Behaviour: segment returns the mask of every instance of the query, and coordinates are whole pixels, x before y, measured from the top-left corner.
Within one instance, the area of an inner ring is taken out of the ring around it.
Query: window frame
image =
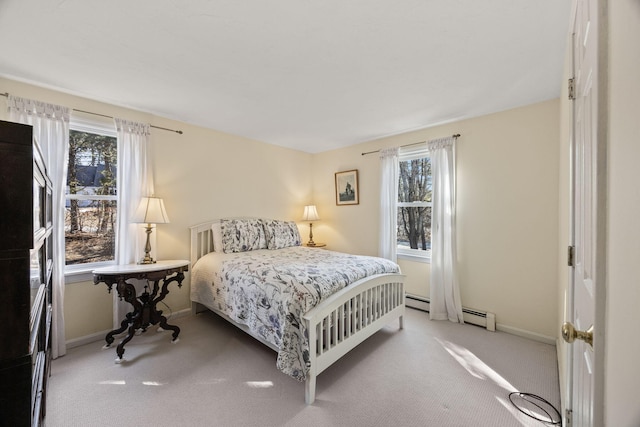
[[[397,241],[397,231],[396,233],[396,254],[398,258],[416,262],[431,263],[431,250],[413,249],[399,245]],[[430,154],[428,148],[425,146],[416,146],[418,147],[402,148],[398,155],[398,165],[401,162],[419,159],[427,157],[430,158]],[[400,207],[432,207],[432,202],[417,201],[411,202],[402,202],[396,201],[396,216]],[[399,181],[400,177],[398,177],[398,182],[395,184],[399,186]]]
[[[115,125],[112,120],[96,118],[89,119],[72,115],[69,122],[69,130],[98,134],[115,138],[117,143],[117,131]],[[66,284],[92,280],[92,271],[98,268],[117,264],[115,260],[66,265],[64,271]],[[80,200],[113,200],[117,202],[117,190],[115,195],[72,195],[71,199],[65,190],[65,201],[73,199]],[[115,167],[119,168],[120,160],[118,157]],[[119,182],[117,182],[117,187],[119,186]]]

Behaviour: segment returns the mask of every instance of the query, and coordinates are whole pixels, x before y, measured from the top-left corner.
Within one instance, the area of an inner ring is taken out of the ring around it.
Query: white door
[[[604,142],[602,138],[604,122],[600,120],[600,107],[598,77],[598,0],[576,0],[572,25],[573,33],[573,59],[574,83],[572,161],[572,214],[571,223],[574,251],[574,257],[568,305],[566,312],[569,318],[563,327],[563,338],[571,343],[567,370],[571,376],[568,382],[570,389],[570,400],[567,405],[571,412],[567,420],[571,419],[571,425],[580,427],[599,425],[602,419],[599,405],[595,404],[601,397],[600,376],[603,366],[598,345],[604,329],[599,319],[601,310],[597,304],[602,294],[604,257],[599,249],[604,246],[603,231],[604,197],[603,154],[599,149]]]

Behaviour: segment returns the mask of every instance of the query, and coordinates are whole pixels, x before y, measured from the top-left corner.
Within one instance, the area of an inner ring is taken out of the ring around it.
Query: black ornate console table
[[[179,327],[167,324],[167,318],[162,315],[162,311],[156,308],[157,304],[164,299],[169,292],[168,287],[169,283],[176,282],[181,288],[185,270],[188,271],[189,261],[183,260],[168,260],[150,264],[140,264],[116,265],[93,270],[94,284],[105,283],[111,291],[114,284],[119,297],[130,303],[133,307],[133,311],[127,313],[119,328],[113,330],[106,335],[106,347],[110,347],[114,340],[114,335],[119,334],[128,329],[128,335],[117,345],[117,356],[116,363],[123,361],[124,345],[132,339],[138,329],[144,332],[149,326],[158,324],[163,330],[173,330],[172,342],[176,342],[180,331]],[[146,280],[154,284],[152,290],[146,285],[144,292],[138,295],[133,284],[126,282],[130,279]]]

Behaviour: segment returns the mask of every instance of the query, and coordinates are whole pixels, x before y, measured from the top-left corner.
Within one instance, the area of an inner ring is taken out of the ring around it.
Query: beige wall
[[[559,100],[554,100],[486,116],[430,128],[369,142],[343,149],[312,155],[210,130],[115,106],[7,80],[0,78],[0,89],[13,94],[109,115],[149,122],[154,125],[183,130],[184,135],[153,129],[152,136],[156,194],[164,198],[172,223],[157,227],[157,259],[189,259],[189,226],[213,218],[238,215],[259,216],[298,220],[305,203],[317,204],[321,220],[314,224],[314,240],[327,243],[330,249],[376,256],[378,241],[379,160],[376,154],[361,156],[363,152],[461,133],[458,143],[458,192],[459,260],[461,291],[464,306],[495,313],[499,328],[555,337],[557,328],[558,226],[558,180]],[[111,296],[89,282],[67,284],[65,302],[67,338],[72,339],[101,332],[111,326]],[[335,206],[334,172],[358,168],[360,185],[360,205]],[[408,276],[408,290],[413,294],[428,296],[429,265],[402,260],[400,265]],[[173,289],[166,300],[174,312],[189,307],[188,276],[183,289]],[[300,224],[306,238],[306,225]]]
[[[302,214],[303,206],[311,201],[311,178],[312,158],[310,154],[271,145],[119,107],[0,78],[0,92],[8,92],[14,95],[63,105],[73,108],[150,123],[159,126],[184,131],[183,135],[152,128],[152,153],[154,168],[156,195],[163,197],[171,222],[157,227],[157,259],[189,259],[189,226],[211,219],[227,216],[258,216],[292,220],[297,220]],[[108,330],[111,326],[112,299],[104,286],[94,286],[92,282],[68,284],[65,289],[65,313],[67,341]],[[165,300],[173,312],[190,308],[188,274],[182,288],[173,288]],[[6,109],[0,109],[0,119],[7,119]]]
[[[464,306],[495,313],[497,322],[502,329],[527,332],[555,338],[557,334],[558,221],[559,103],[558,99],[498,113],[408,133],[314,155],[313,195],[322,220],[314,228],[314,240],[327,242],[333,249],[349,252],[376,255],[378,250],[379,188],[379,160],[376,154],[362,156],[360,153],[461,133],[457,146],[458,220],[458,249],[461,295]],[[352,169],[359,170],[360,205],[335,206],[334,172]],[[402,269],[408,274],[408,288],[411,293],[428,296],[429,265],[401,260]]]

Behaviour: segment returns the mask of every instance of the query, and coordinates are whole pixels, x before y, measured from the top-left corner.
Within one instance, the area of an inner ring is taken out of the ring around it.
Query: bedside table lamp
[[[317,210],[315,205],[309,205],[304,207],[304,211],[302,221],[310,221],[310,229],[309,240],[306,246],[315,246],[315,242],[313,240],[312,225],[312,221],[316,221],[320,219],[318,215]]]
[[[156,262],[150,255],[151,250],[150,239],[150,235],[152,232],[152,224],[157,224],[168,223],[170,222],[164,206],[163,200],[161,198],[153,197],[143,197],[135,214],[133,223],[145,223],[147,224],[145,228],[146,234],[145,257],[137,264],[151,264]]]

